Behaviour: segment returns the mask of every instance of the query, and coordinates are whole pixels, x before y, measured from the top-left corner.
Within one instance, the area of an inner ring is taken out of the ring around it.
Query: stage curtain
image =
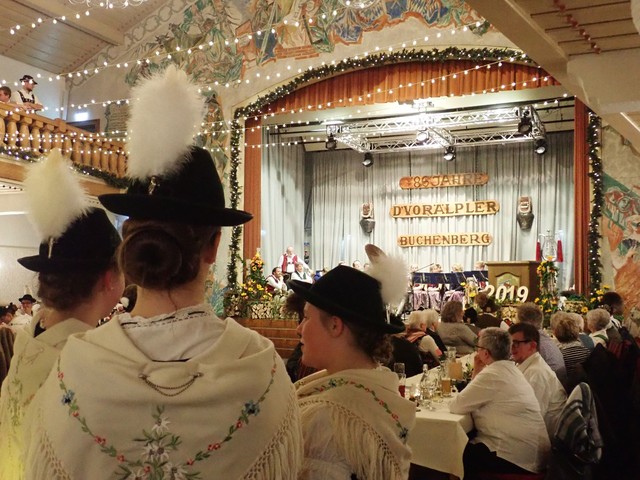
[[[535,260],[536,239],[547,230],[558,233],[563,242],[565,255],[561,268],[559,286],[564,289],[573,283],[574,256],[572,246],[574,242],[573,199],[573,133],[547,134],[549,148],[544,156],[535,155],[531,142],[458,149],[456,162],[444,162],[441,151],[395,152],[374,156],[374,165],[368,169],[361,166],[362,154],[352,151],[309,153],[306,165],[314,170],[310,191],[312,207],[308,213],[311,266],[315,268],[332,267],[342,260],[350,263],[354,260],[366,261],[363,247],[367,243],[373,243],[388,251],[402,254],[409,263],[422,267],[433,262],[441,263],[447,272],[454,263],[461,263],[465,269],[471,269],[476,260]],[[393,204],[468,202],[477,200],[498,200],[501,210],[495,215],[464,216],[431,218],[391,218],[390,211]],[[494,236],[490,246],[450,247],[441,246],[401,248],[397,245],[398,236],[408,234],[464,233],[487,232]],[[485,171],[489,176],[488,185],[414,190],[401,190],[397,182],[402,176],[448,174]],[[531,231],[521,230],[515,221],[519,196],[531,196],[535,219]],[[372,234],[365,234],[360,226],[360,209],[363,202],[373,202],[376,225]]]
[[[539,67],[517,64],[506,61],[500,66],[493,62],[480,63],[468,61],[453,60],[436,63],[426,62],[402,63],[370,68],[347,73],[307,85],[263,108],[262,113],[287,113],[327,108],[329,102],[331,108],[346,106],[368,105],[380,103],[411,101],[418,98],[435,98],[445,96],[458,96],[484,93],[482,92],[519,90],[559,84]]]

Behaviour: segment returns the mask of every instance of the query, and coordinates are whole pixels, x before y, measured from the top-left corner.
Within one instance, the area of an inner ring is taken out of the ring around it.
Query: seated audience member
[[[569,314],[579,328],[578,338],[586,348],[590,351],[595,347],[593,340],[588,333],[585,332],[585,321],[583,316],[577,313],[569,313]]]
[[[517,317],[518,323],[525,323],[533,325],[539,331],[540,335],[539,352],[542,357],[556,374],[561,383],[566,383],[566,369],[562,355],[556,343],[542,330],[543,314],[540,308],[535,304],[531,302],[526,302],[517,307]]]
[[[463,321],[468,324],[472,324],[476,326],[478,318],[478,313],[476,309],[470,304],[466,304],[465,307],[463,315]]]
[[[541,414],[545,422],[550,440],[554,436],[562,410],[566,402],[566,391],[554,373],[538,352],[540,335],[537,329],[532,325],[524,323],[520,323],[510,327],[509,332],[511,336],[511,356],[533,389],[540,406]]]
[[[412,311],[409,316],[405,338],[411,343],[416,345],[421,353],[424,363],[428,364],[429,368],[437,366],[439,363],[438,359],[442,356],[443,352],[438,347],[434,339],[426,333],[427,325],[427,309],[420,311]],[[430,310],[435,313],[437,318],[437,312]]]
[[[476,480],[480,472],[505,473],[541,472],[545,467],[550,445],[548,434],[532,387],[510,359],[511,340],[508,332],[496,327],[483,329],[478,338],[477,352],[474,358],[474,369],[472,381],[452,401],[449,406],[451,412],[458,414],[471,414],[477,433],[470,441],[465,449],[463,458],[465,474],[465,480]]]
[[[610,315],[610,321],[606,328],[606,330],[608,341],[621,342],[622,338],[620,331],[622,324],[615,316],[622,316],[624,312],[624,302],[621,296],[616,292],[611,291],[604,293],[599,303],[599,308],[605,309]]]
[[[581,328],[575,316],[579,316],[582,321],[582,316],[563,312],[557,312],[552,316],[551,321],[553,332],[564,360],[567,372],[567,378],[566,391],[570,393],[579,382],[584,380],[582,365],[590,355],[591,351],[580,339]]]
[[[10,325],[15,332],[23,329],[30,324],[34,314],[34,306],[37,301],[31,294],[26,294],[18,299],[21,305],[14,317]]]
[[[493,297],[491,297],[485,292],[479,292],[474,299],[475,304],[477,305],[480,312],[485,313],[495,314],[497,312],[498,308]]]
[[[6,103],[10,103],[11,101],[11,97],[12,93],[11,89],[7,86],[0,86],[0,102]]]
[[[275,267],[270,275],[266,279],[267,286],[266,287],[266,291],[270,293],[275,293],[277,294],[286,292],[288,289],[286,285],[282,271],[281,267]]]
[[[311,374],[316,372],[316,369],[305,365],[302,361],[302,343],[299,341],[286,363],[286,368],[290,378],[294,382]],[[292,313],[297,315],[299,324],[304,320],[304,307],[306,302],[301,296],[293,292],[292,291],[286,298],[283,308],[285,312]]]
[[[41,236],[41,242],[38,255],[18,259],[19,263],[28,270],[38,273],[38,294],[46,308],[40,309],[29,324],[17,334],[9,373],[2,385],[0,396],[0,479],[10,480],[23,478],[24,431],[23,420],[35,394],[45,380],[70,336],[93,329],[101,318],[108,314],[118,300],[124,288],[124,278],[117,265],[115,253],[120,241],[119,235],[102,208],[88,208],[89,199],[84,196],[77,180],[58,149],[54,149],[45,161],[33,168],[25,182],[26,195],[29,200],[29,214]],[[48,217],[59,220],[51,223],[45,221]]]
[[[438,333],[444,343],[447,347],[455,347],[458,354],[465,355],[473,352],[477,336],[467,325],[463,323],[463,312],[462,303],[457,301],[448,301],[443,307],[441,311],[441,322],[438,328]]]
[[[437,331],[440,324],[440,317],[437,311],[433,309],[426,309],[424,314],[424,318],[426,322],[426,334],[434,339],[436,345],[440,351],[444,353],[446,350],[446,345],[445,345]]]
[[[209,151],[190,144],[202,118],[203,98],[186,73],[171,65],[163,72],[142,80],[132,91],[129,122],[127,174],[131,176],[127,192],[100,195],[99,200],[109,211],[129,217],[123,224],[123,242],[116,253],[128,279],[139,287],[134,311],[115,316],[102,327],[70,338],[27,413],[25,476],[28,480],[122,478],[183,478],[220,479],[280,477],[284,480],[297,480],[304,453],[295,391],[273,343],[231,319],[220,319],[204,296],[217,255],[222,227],[240,225],[252,219],[250,213],[225,207],[223,186]]]
[[[405,366],[405,373],[407,377],[418,375],[423,372],[423,360],[421,352],[416,344],[410,342],[405,336],[405,326],[400,317],[393,316],[390,321],[395,325],[397,325],[404,330],[390,336],[392,350],[390,359],[387,363],[387,368],[393,370],[394,363],[403,363]]]
[[[415,421],[415,405],[398,394],[398,376],[386,368],[379,368],[379,363],[386,364],[390,352],[389,335],[402,331],[402,327],[390,323],[387,305],[400,303],[404,294],[403,275],[390,275],[388,271],[400,269],[389,265],[391,257],[370,254],[372,265],[367,273],[345,266],[336,267],[311,286],[298,281],[289,281],[290,288],[305,299],[304,319],[298,328],[301,337],[303,355],[302,360],[307,364],[323,370],[296,383],[305,445],[304,467],[300,479],[407,479],[411,454],[407,442],[407,436]],[[402,288],[393,290],[399,282]],[[390,286],[382,283],[392,281]],[[368,254],[372,246],[367,245]]]
[[[593,340],[595,345],[602,344],[605,348],[609,342],[608,331],[608,327],[610,323],[610,314],[603,308],[596,308],[596,309],[588,311],[586,315],[587,326],[590,332],[590,336]]]
[[[11,304],[0,307],[0,326],[4,327],[8,327],[12,320],[14,315],[14,310],[11,308]]]
[[[295,266],[295,271],[291,275],[290,279],[292,280],[301,281],[307,283],[313,283],[312,277],[305,269],[305,264],[301,262],[297,262]]]

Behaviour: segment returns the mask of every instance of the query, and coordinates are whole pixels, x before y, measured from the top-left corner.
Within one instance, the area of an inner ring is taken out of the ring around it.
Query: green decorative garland
[[[83,174],[89,176],[103,180],[109,186],[119,189],[123,189],[129,187],[129,180],[125,178],[121,178],[109,173],[91,166],[83,165],[72,163],[73,168],[78,172]],[[43,154],[34,154],[29,151],[20,150],[19,148],[12,148],[2,145],[0,148],[0,154],[3,155],[14,158],[17,160],[30,163],[34,163],[38,161]]]
[[[599,241],[601,237],[599,227],[604,202],[603,185],[603,169],[600,154],[601,143],[600,139],[601,131],[601,119],[593,112],[589,110],[589,120],[587,130],[587,134],[588,152],[590,167],[589,177],[591,178],[593,193],[592,204],[587,238],[588,244],[589,297],[593,298],[598,296],[598,292],[602,290],[602,277]]]
[[[440,63],[451,60],[482,61],[511,60],[526,64],[535,64],[532,60],[520,51],[506,48],[500,49],[485,48],[477,49],[469,49],[450,47],[443,50],[435,49],[429,51],[419,50],[404,50],[392,53],[381,53],[360,58],[350,58],[331,65],[325,65],[306,71],[288,83],[280,86],[246,106],[235,110],[230,142],[231,149],[230,160],[231,167],[230,180],[230,200],[232,208],[236,208],[239,202],[240,190],[237,177],[237,170],[240,164],[240,139],[243,127],[237,120],[241,119],[246,120],[249,116],[259,115],[262,108],[290,94],[308,82],[320,80],[352,70],[363,69],[398,63],[419,62]],[[230,245],[230,258],[227,270],[227,282],[229,291],[237,291],[237,263],[242,260],[240,254],[240,239],[241,227],[233,227]]]

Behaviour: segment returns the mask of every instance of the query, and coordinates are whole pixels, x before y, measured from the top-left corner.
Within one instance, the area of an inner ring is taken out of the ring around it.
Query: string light
[[[598,296],[596,292],[601,289],[602,277],[599,240],[601,236],[599,226],[602,215],[602,210],[604,203],[603,168],[600,154],[601,144],[600,140],[601,132],[601,119],[594,112],[589,111],[588,115],[589,119],[587,129],[587,133],[588,155],[590,167],[589,175],[592,183],[592,205],[587,236],[588,253],[589,290],[591,299]]]

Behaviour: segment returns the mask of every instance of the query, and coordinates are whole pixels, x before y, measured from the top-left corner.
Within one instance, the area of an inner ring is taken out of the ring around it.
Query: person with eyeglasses
[[[545,469],[550,448],[550,441],[535,393],[523,374],[510,359],[511,339],[508,332],[497,327],[488,327],[480,332],[476,346],[473,377],[468,386],[453,399],[449,407],[452,414],[471,414],[477,434],[467,444],[463,456],[465,480],[480,479],[482,474],[492,473],[509,474],[539,473]]]
[[[516,362],[518,368],[524,375],[526,379],[532,386],[539,404],[547,429],[550,438],[553,438],[563,408],[566,402],[567,397],[565,389],[549,366],[544,360],[539,352],[540,335],[537,329],[531,325],[520,323],[510,327],[509,332],[512,341],[511,352],[512,359]]]

